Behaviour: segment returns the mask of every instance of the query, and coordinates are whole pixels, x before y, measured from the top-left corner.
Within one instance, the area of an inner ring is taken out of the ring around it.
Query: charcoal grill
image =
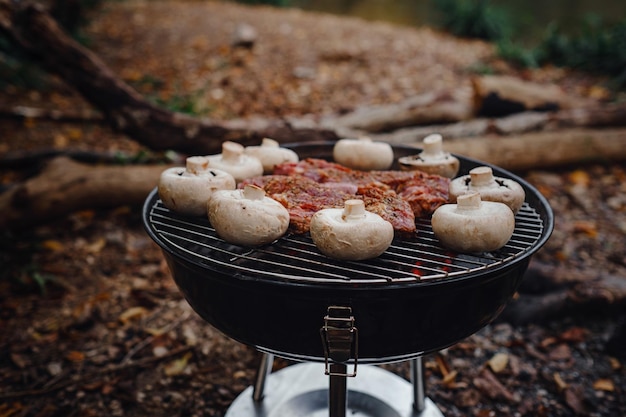
[[[316,249],[308,235],[288,235],[269,245],[252,249],[229,244],[218,237],[207,219],[178,215],[163,206],[155,189],[147,198],[143,209],[144,225],[149,235],[160,246],[177,285],[193,309],[205,320],[226,335],[264,353],[255,384],[238,397],[229,410],[227,416],[271,417],[301,415],[311,416],[329,412],[332,417],[344,416],[348,409],[355,415],[371,416],[442,415],[424,394],[421,361],[423,355],[448,347],[481,329],[499,314],[519,286],[531,256],[548,240],[553,228],[553,214],[545,198],[525,180],[492,165],[494,175],[512,179],[520,183],[526,192],[526,201],[516,216],[516,226],[512,239],[498,251],[479,254],[460,254],[441,247],[433,234],[429,219],[416,220],[418,234],[412,239],[395,240],[383,255],[373,260],[355,262],[339,261],[325,257]],[[287,145],[303,158],[312,157],[332,160],[332,142]],[[373,365],[411,359],[412,384]],[[274,355],[302,363],[270,374]],[[459,156],[461,162],[460,175],[466,174],[474,167],[488,164]],[[418,153],[418,148],[394,145],[395,158]],[[385,400],[375,393],[385,391],[394,398]]]

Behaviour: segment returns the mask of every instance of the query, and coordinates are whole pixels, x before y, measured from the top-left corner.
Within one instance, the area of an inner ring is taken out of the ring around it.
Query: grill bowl
[[[531,256],[548,240],[553,228],[553,214],[545,198],[527,182],[507,171],[491,166],[495,175],[512,179],[521,184],[526,193],[526,202],[516,217],[516,228],[511,241],[497,252],[470,255],[456,253],[441,247],[432,233],[429,219],[417,220],[418,237],[410,240],[394,240],[390,249],[374,261],[348,262],[326,258],[317,251],[308,236],[286,236],[265,247],[253,249],[231,245],[218,238],[207,219],[181,216],[166,209],[161,203],[155,190],[147,197],[143,211],[144,225],[149,235],[161,248],[177,285],[190,305],[202,318],[229,337],[262,351],[293,360],[324,361],[324,351],[319,331],[329,306],[351,307],[358,332],[358,359],[360,363],[379,363],[405,360],[447,347],[474,333],[495,319],[518,288]],[[301,158],[312,157],[332,160],[332,142],[285,145],[298,153]],[[466,174],[474,167],[489,164],[458,156],[461,162],[460,175]],[[406,146],[394,146],[395,158],[418,153],[419,149]]]

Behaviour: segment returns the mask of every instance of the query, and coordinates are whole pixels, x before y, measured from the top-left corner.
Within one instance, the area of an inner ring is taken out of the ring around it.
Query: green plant
[[[556,25],[552,25],[544,39],[538,47],[538,55],[541,62],[550,62],[560,66],[565,66],[603,74],[622,79],[626,78],[626,19],[612,25],[604,25],[600,18],[589,17],[583,22],[581,34],[577,36],[567,36],[560,33]]]
[[[626,19],[612,25],[606,25],[601,19],[591,16],[584,20],[579,35],[566,35],[556,23],[551,24],[543,37],[535,47],[529,48],[508,39],[498,42],[498,54],[503,58],[522,67],[537,67],[549,63],[558,66],[571,68],[607,76],[611,78],[610,85],[616,89],[622,89],[626,87]]]
[[[174,112],[184,113],[192,115],[199,115],[207,112],[202,110],[200,100],[203,94],[203,91],[197,91],[191,94],[176,94],[167,100],[164,100],[160,98],[156,98],[154,101],[159,106]]]
[[[433,0],[435,9],[439,11],[441,15],[441,24],[444,29],[457,36],[482,39],[491,41],[495,41],[510,37],[513,31],[513,26],[511,17],[504,9],[496,7],[490,4],[488,0]]]
[[[22,290],[31,291],[36,290],[42,295],[46,295],[49,284],[55,283],[59,280],[56,276],[42,272],[40,267],[35,259],[34,255],[39,249],[40,243],[32,236],[26,234],[19,238],[12,233],[5,231],[0,234],[0,266],[0,279],[5,279]]]
[[[498,55],[502,58],[518,66],[528,68],[535,68],[539,66],[539,61],[537,51],[536,49],[526,47],[519,43],[507,38],[499,41],[496,46]]]

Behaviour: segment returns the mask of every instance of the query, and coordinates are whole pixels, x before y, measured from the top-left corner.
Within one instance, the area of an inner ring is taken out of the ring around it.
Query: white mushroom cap
[[[433,231],[443,246],[461,252],[485,252],[497,250],[504,246],[510,239],[513,233],[515,225],[514,213],[504,203],[486,201],[482,201],[479,192],[472,192],[458,197],[457,204],[446,204],[439,207],[434,213],[431,220]]]
[[[394,158],[393,150],[390,143],[373,141],[370,138],[364,137],[357,139],[341,139],[336,142],[333,148],[333,158],[335,162],[353,169],[366,171],[375,170],[384,170],[388,169],[392,166]]]
[[[468,175],[459,177],[451,181],[449,187],[449,198],[451,202],[456,202],[459,196],[472,192],[479,192],[482,200],[500,202],[506,204],[516,214],[524,203],[525,197],[525,192],[521,185],[514,180],[503,178],[493,176],[492,168],[485,166],[480,166],[471,170]]]
[[[423,139],[423,151],[416,155],[403,157],[398,159],[401,169],[406,170],[418,170],[430,174],[434,174],[449,178],[453,178],[457,175],[460,165],[460,161],[448,152],[444,152],[442,143],[444,138],[439,134],[431,134]]]
[[[243,246],[257,246],[270,243],[284,235],[289,225],[290,216],[286,208],[278,202],[267,196],[262,188],[248,184],[243,189],[231,190],[226,190],[214,193],[207,205],[208,219],[218,235],[227,242]]]
[[[378,257],[390,246],[394,236],[393,225],[376,214],[365,210],[364,202],[360,200],[346,200],[344,208],[333,208],[323,209],[315,213],[311,220],[310,230],[311,238],[319,250],[328,257],[343,260],[363,260]]]
[[[230,141],[225,141],[222,145],[222,153],[208,156],[210,167],[223,170],[230,173],[238,183],[248,178],[263,175],[263,166],[258,159],[244,154],[244,146],[238,143]]]
[[[186,158],[186,167],[177,167],[166,169],[161,173],[158,185],[158,194],[164,205],[171,210],[183,214],[193,216],[206,216],[207,202],[214,191],[225,189],[235,189],[236,185],[234,177],[227,172],[217,169],[208,169],[208,158],[201,156],[194,156]]]
[[[281,147],[277,141],[269,138],[263,138],[260,146],[249,146],[244,149],[245,154],[256,158],[260,160],[263,166],[264,172],[265,174],[269,174],[273,172],[275,166],[287,162],[299,162],[299,157],[293,150]]]

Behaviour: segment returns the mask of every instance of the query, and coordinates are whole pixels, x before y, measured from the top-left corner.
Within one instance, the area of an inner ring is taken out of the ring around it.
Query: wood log
[[[619,161],[626,160],[626,129],[567,129],[558,131],[530,133],[509,137],[488,136],[461,140],[446,141],[445,148],[450,152],[484,161],[514,171],[522,171],[540,167],[546,168],[593,161]]]
[[[572,98],[567,96],[558,86],[552,84],[546,85],[522,80],[512,76],[504,75],[489,75],[472,77],[474,107],[477,115],[491,117],[500,117],[525,111],[553,111],[565,108],[572,107]]]
[[[444,137],[444,149],[456,154],[481,160],[514,171],[523,171],[535,168],[545,168],[565,166],[571,164],[598,161],[626,161],[626,128],[573,128],[532,132],[505,136],[489,133],[488,124],[492,122],[482,119],[464,123],[462,130],[473,135],[466,137],[449,136],[451,129],[435,127],[419,129],[419,135],[413,134],[416,130],[412,129],[394,134],[378,135],[369,136],[374,140],[386,141],[393,144],[400,144],[421,147],[423,137],[433,132],[441,133]]]
[[[342,116],[334,116],[328,120],[328,126],[334,129],[350,129],[371,133],[392,131],[407,126],[432,125],[438,123],[448,123],[471,119],[474,115],[471,92],[463,88],[459,88],[453,91],[431,92],[409,98],[399,103],[367,107],[361,107],[352,112]]]
[[[446,124],[411,127],[396,130],[392,132],[369,135],[371,138],[397,144],[419,144],[423,138],[434,132],[440,133],[447,139],[457,139],[487,136],[508,136],[541,131],[551,132],[561,129],[581,128],[620,127],[626,126],[626,103],[611,103],[603,105],[596,104],[585,107],[567,109],[556,112],[538,112],[528,111],[500,118],[479,118]],[[348,131],[343,130],[343,134],[349,134],[353,136],[365,135],[367,132]]]
[[[76,162],[66,157],[58,157],[51,160],[38,175],[0,194],[0,226],[2,230],[17,230],[38,225],[81,209],[110,208],[125,205],[141,205],[150,191],[157,186],[160,174],[168,165],[132,166],[90,165]]]
[[[626,310],[626,281],[623,277],[592,269],[576,269],[568,268],[557,265],[548,265],[532,260],[520,287],[518,296],[509,304],[498,318],[499,321],[504,321],[519,325],[530,323],[539,323],[546,320],[562,318],[571,315],[604,312],[608,314],[619,313]]]
[[[164,165],[150,166],[109,166],[80,164],[65,157],[54,158],[41,174],[0,195],[0,227],[17,228],[41,222],[83,208],[109,207],[140,202],[157,183],[159,173],[164,169]],[[580,130],[536,133],[507,138],[472,138],[447,142],[444,147],[451,152],[485,161],[515,171],[525,170],[539,167],[543,168],[594,159],[617,160],[626,160],[626,129],[588,129]]]
[[[154,150],[176,149],[185,152],[200,154],[218,153],[224,140],[238,141],[244,144],[258,144],[263,137],[270,137],[283,142],[338,139],[336,134],[331,130],[309,128],[306,123],[276,119],[259,118],[248,120],[217,121],[209,119],[200,119],[162,109],[149,102],[115,75],[96,55],[73,40],[59,27],[54,19],[39,5],[28,1],[20,2],[0,0],[0,32],[5,34],[24,50],[40,61],[44,67],[56,74],[68,84],[75,88],[91,103],[102,112],[114,129],[127,134],[137,141]]]

